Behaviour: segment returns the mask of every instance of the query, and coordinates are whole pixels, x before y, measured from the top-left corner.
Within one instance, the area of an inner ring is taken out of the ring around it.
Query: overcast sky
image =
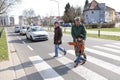
[[[50,0],[22,0],[22,1],[19,5],[15,6],[16,7],[12,9],[11,14],[12,15],[17,16],[22,14],[23,10],[28,9],[33,9],[35,11],[36,15],[45,16],[54,16],[52,15],[57,16],[58,14],[58,3],[54,1]],[[55,1],[59,1],[60,16],[61,15],[63,15],[65,6],[69,1],[70,5],[75,7],[79,6],[83,8],[84,5],[86,0],[57,0]],[[116,11],[120,12],[120,7],[119,9],[120,4],[120,0],[95,0],[100,3],[104,3],[108,6],[115,9]],[[92,0],[89,0],[90,3]]]

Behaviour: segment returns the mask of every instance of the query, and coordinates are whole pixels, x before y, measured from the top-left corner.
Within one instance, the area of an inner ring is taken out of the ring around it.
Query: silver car
[[[25,35],[27,30],[27,26],[21,26],[20,29],[20,34]]]
[[[15,33],[19,33],[20,31],[20,26],[15,26],[14,31],[15,29]]]
[[[33,41],[44,40],[48,40],[49,35],[48,34],[44,29],[39,26],[32,26],[27,30],[26,34],[26,38],[32,40]]]

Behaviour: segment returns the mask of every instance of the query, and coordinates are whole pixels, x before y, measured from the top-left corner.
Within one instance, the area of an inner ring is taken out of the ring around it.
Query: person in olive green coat
[[[86,32],[87,34],[86,29],[84,25],[84,23],[83,25],[80,21],[80,18],[78,17],[76,18],[75,19],[75,23],[76,24],[72,25],[71,32],[71,34],[73,38],[73,42],[75,42],[78,36],[81,34],[83,35],[83,39],[86,40]]]
[[[86,33],[87,35],[86,29],[84,25],[84,24],[81,23],[80,18],[81,17],[77,17],[73,20],[75,20],[75,24],[73,26],[72,24],[71,33],[73,40],[74,43],[79,35],[80,37],[81,33],[83,35],[84,43],[86,39]],[[77,57],[76,48],[76,47],[74,47],[75,49],[75,53]],[[85,53],[83,54],[84,58],[86,58],[86,54]]]

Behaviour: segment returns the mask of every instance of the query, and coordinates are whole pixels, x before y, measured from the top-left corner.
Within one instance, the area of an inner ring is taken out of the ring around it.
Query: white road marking
[[[120,57],[115,55],[114,55],[104,52],[97,50],[89,48],[86,48],[85,51],[87,51],[91,53],[91,54],[95,54],[109,58],[115,60],[120,61]]]
[[[87,56],[87,60],[92,63],[97,65],[103,68],[118,74],[120,75],[120,67],[117,66],[112,64],[99,59],[95,58],[91,56]],[[69,53],[75,56],[74,50],[72,51],[72,49],[70,53],[69,51]]]
[[[104,46],[110,47],[118,49],[120,49],[120,46],[113,45],[109,44],[105,44]]]
[[[19,38],[18,35],[17,38]]]
[[[113,43],[116,45],[120,45],[120,43]]]
[[[104,50],[117,53],[120,53],[120,50],[118,50],[110,48],[98,46],[92,46],[95,48]]]
[[[33,47],[32,49],[28,44],[27,47],[32,51],[33,51]]]
[[[65,80],[53,69],[52,68],[52,67],[45,62],[40,56],[32,56],[34,57],[29,57],[29,58],[35,67],[39,72],[41,76],[42,76],[44,80]]]
[[[23,44],[27,44],[23,41],[22,42]]]
[[[22,38],[18,37],[19,40],[22,40],[20,39]]]
[[[100,75],[82,66],[77,66],[79,67],[74,68],[74,64],[73,61],[59,54],[59,57],[55,58],[57,60],[61,63],[68,67],[69,68],[74,72],[81,76],[87,80],[107,80],[107,79]],[[52,56],[55,54],[51,53],[48,55]]]

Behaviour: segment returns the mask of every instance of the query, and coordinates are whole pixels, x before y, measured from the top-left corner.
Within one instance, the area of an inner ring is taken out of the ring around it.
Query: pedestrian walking
[[[66,50],[63,48],[59,46],[62,44],[62,30],[61,30],[59,22],[56,21],[54,24],[55,28],[54,29],[54,41],[55,49],[55,53],[54,57],[58,57],[58,50],[62,51],[64,54],[65,56],[66,54]]]
[[[77,55],[75,56],[77,56],[75,60],[75,64],[74,67],[77,67],[80,62],[81,64],[81,60],[83,65],[86,61],[87,60],[80,55],[83,55],[84,53],[85,45],[83,39],[83,35],[81,33],[80,37],[79,35],[76,42],[69,42],[69,45],[72,45],[76,47],[76,49],[75,47]]]
[[[76,17],[74,20],[75,20],[75,24],[73,24],[71,29],[71,34],[73,39],[73,42],[75,42],[77,38],[81,34],[83,35],[83,39],[85,43],[85,40],[86,40],[86,34],[87,32],[86,32],[86,29],[83,23],[81,23],[80,17]],[[85,53],[83,54],[84,58],[87,58]],[[75,54],[77,56],[77,52],[75,51]],[[76,48],[75,46],[74,48]],[[75,50],[76,50],[76,49]]]

